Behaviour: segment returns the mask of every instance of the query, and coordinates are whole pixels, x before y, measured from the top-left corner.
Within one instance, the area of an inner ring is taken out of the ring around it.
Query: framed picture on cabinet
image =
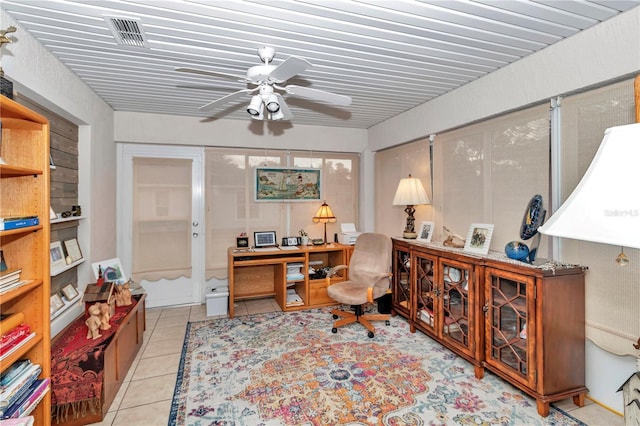
[[[62,246],[60,241],[50,242],[50,267],[52,274],[59,270],[65,267],[66,263],[65,256],[63,251]]]
[[[465,244],[464,251],[477,254],[484,255],[488,253],[494,226],[493,224],[474,223],[470,226]]]
[[[433,234],[434,226],[434,222],[429,221],[427,222],[422,222],[420,226],[417,238],[418,241],[425,242],[430,242]]]
[[[99,274],[99,270],[101,268],[104,282],[112,282],[118,285],[127,282],[128,280],[122,266],[121,262],[119,258],[114,258],[106,260],[98,262],[92,263],[92,268],[94,276],[97,281]]]

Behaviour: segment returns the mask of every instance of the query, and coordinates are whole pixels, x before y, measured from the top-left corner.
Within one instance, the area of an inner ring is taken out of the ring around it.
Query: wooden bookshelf
[[[0,217],[38,215],[41,225],[31,227],[0,232],[0,245],[9,269],[22,268],[20,280],[32,280],[28,284],[0,294],[0,310],[5,314],[20,312],[24,315],[24,321],[35,334],[34,338],[0,363],[0,371],[6,371],[16,360],[27,358],[43,367],[39,378],[50,378],[50,321],[49,304],[50,298],[49,245],[50,241],[49,216],[49,123],[45,118],[8,98],[0,95],[1,144],[0,155],[6,164],[0,166]],[[51,425],[49,391],[32,412],[36,425]]]

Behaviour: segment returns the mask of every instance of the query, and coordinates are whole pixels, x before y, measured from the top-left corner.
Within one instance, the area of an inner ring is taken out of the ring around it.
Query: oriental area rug
[[[392,317],[390,326],[377,322],[375,338],[369,339],[365,327],[354,324],[339,329],[337,335],[331,332],[333,320],[329,308],[286,313],[280,312],[188,323],[169,421],[169,425],[234,425],[238,426],[275,425],[390,425],[397,426],[420,425],[585,425],[552,405],[548,418],[537,415],[536,401],[487,371],[483,380],[476,379],[472,365],[420,332],[410,333],[408,323],[400,317]]]

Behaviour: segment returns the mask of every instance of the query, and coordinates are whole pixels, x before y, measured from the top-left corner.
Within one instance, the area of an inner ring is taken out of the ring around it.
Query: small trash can
[[[227,313],[229,291],[228,287],[220,287],[218,288],[207,288],[205,295],[207,316],[215,316],[226,315]]]
[[[387,293],[382,296],[378,299],[377,300],[377,304],[378,312],[381,314],[389,314],[391,313],[392,303],[392,295],[391,290],[388,290]]]

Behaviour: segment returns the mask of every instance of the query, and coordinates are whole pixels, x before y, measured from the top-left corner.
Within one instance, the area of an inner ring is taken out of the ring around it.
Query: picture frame
[[[50,314],[53,314],[65,306],[65,305],[62,299],[58,293],[56,293],[50,296]]]
[[[434,231],[435,224],[431,221],[426,221],[421,223],[418,234],[417,240],[421,242],[430,242]]]
[[[64,245],[68,256],[71,257],[72,262],[75,262],[83,258],[77,239],[73,238],[74,239],[66,240],[64,241]]]
[[[276,239],[276,231],[260,231],[258,232],[254,232],[254,247],[259,248],[269,247],[273,247],[277,246]]]
[[[77,290],[73,285],[74,284],[70,283],[69,284],[64,287],[63,286],[62,292],[63,296],[69,301],[70,301],[77,297],[79,294]]]
[[[321,169],[305,168],[261,167],[256,167],[254,175],[254,201],[263,202],[286,202],[321,201],[322,180]]]
[[[93,263],[92,264],[92,269],[94,276],[97,282],[98,276],[98,267],[102,268],[104,282],[112,282],[119,285],[129,281],[125,273],[119,258],[113,258]]]
[[[51,206],[50,207],[50,218],[48,219],[52,220],[56,220],[58,218],[57,215]]]
[[[493,232],[494,224],[472,223],[469,229],[465,243],[464,251],[477,254],[484,255],[488,254],[491,239]]]
[[[60,270],[66,266],[66,259],[63,251],[61,241],[50,242],[50,268],[53,273]]]

